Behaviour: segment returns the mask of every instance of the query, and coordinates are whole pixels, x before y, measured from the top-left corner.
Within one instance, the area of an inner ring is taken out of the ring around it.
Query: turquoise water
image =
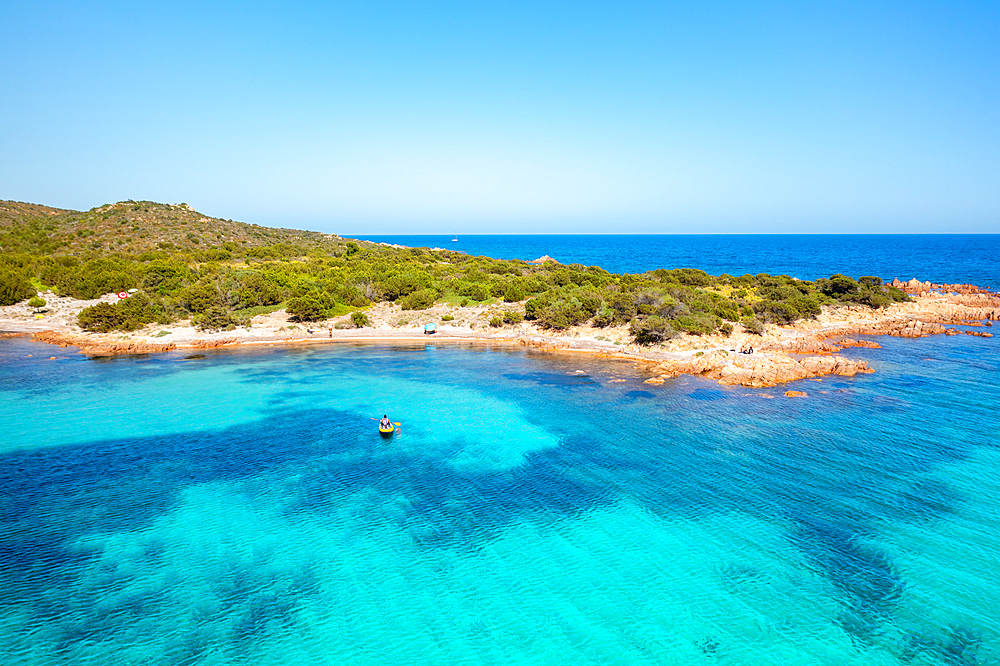
[[[0,340],[0,647],[3,664],[831,664],[1000,664],[1000,489],[996,421],[1000,392],[998,339],[941,337],[916,340],[879,339],[885,350],[853,350],[879,370],[874,375],[800,382],[778,390],[730,388],[686,376],[652,387],[628,363],[532,353],[523,349],[436,345],[280,347],[90,360],[66,350],[21,340]],[[374,420],[385,412],[404,425],[392,440],[379,438]],[[808,391],[808,399],[785,399],[784,388]]]

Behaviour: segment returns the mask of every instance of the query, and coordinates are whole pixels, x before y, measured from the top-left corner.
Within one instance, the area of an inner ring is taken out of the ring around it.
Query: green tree
[[[643,345],[660,343],[677,336],[677,334],[671,323],[662,317],[653,315],[646,317],[638,317],[631,322],[630,329],[633,336],[636,342]]]
[[[8,269],[0,268],[0,306],[7,305],[12,305],[30,297],[35,295],[37,292],[28,279],[22,273]]]
[[[310,292],[300,297],[291,299],[285,310],[299,321],[319,321],[328,318],[337,304],[330,295],[324,292]]]
[[[83,309],[78,316],[78,323],[84,330],[102,332],[109,332],[114,330],[129,331],[136,330],[150,323],[169,323],[170,319],[160,304],[152,301],[142,293],[137,293],[115,304],[105,302]]]
[[[407,310],[419,310],[426,309],[432,306],[437,298],[437,293],[432,289],[423,289],[407,295],[399,301],[402,309]]]
[[[231,312],[221,307],[213,306],[208,308],[203,312],[192,318],[192,322],[198,330],[207,331],[232,330],[241,323]]]

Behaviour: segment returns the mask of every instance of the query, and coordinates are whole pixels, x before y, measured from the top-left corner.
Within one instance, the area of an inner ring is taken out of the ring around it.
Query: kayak
[[[391,424],[388,428],[384,428],[379,425],[379,431],[382,437],[387,438],[391,437],[395,430],[395,426]]]

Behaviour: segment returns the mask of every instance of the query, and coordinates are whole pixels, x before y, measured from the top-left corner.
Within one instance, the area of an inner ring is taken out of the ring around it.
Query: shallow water
[[[533,353],[522,349],[445,345],[279,347],[95,360],[23,340],[0,340],[0,597],[0,641],[9,664],[1000,664],[999,481],[995,425],[1000,396],[996,339],[941,337],[916,340],[879,339],[885,350],[852,350],[878,369],[875,375],[800,382],[778,390],[733,389],[686,376],[652,387],[626,363]],[[380,439],[373,420],[386,412],[404,425],[392,440]],[[808,399],[784,399],[785,388],[808,391]]]

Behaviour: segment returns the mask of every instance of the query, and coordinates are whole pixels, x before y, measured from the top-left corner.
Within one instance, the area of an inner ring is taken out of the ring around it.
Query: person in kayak
[[[387,430],[392,428],[392,422],[388,419],[387,415],[383,415],[382,419],[379,425],[380,429]]]

